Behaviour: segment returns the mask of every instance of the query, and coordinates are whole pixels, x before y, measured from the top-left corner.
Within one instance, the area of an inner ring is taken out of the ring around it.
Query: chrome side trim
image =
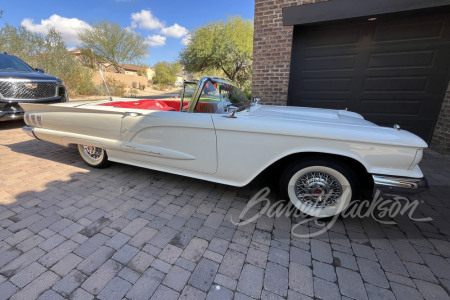
[[[30,137],[38,139],[34,134],[33,129],[34,131],[34,127],[26,126],[25,126],[21,129],[26,133],[30,136]]]

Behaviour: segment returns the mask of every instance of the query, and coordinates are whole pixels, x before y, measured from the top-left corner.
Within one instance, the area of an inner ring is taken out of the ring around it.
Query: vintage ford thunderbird
[[[422,158],[423,150],[427,145],[421,138],[398,127],[392,128],[380,127],[366,120],[360,115],[349,111],[294,107],[265,106],[249,100],[231,81],[212,77],[206,77],[197,82],[185,82],[181,100],[149,100],[115,99],[85,102],[71,102],[51,105],[21,104],[26,112],[24,130],[38,139],[65,146],[76,144],[83,160],[92,167],[105,167],[111,161],[153,169],[234,186],[244,186],[264,171],[279,183],[281,194],[287,198],[301,211],[309,215],[322,217],[336,215],[346,208],[352,199],[359,199],[361,188],[395,192],[401,191],[418,192],[427,188],[427,183],[418,165]]]

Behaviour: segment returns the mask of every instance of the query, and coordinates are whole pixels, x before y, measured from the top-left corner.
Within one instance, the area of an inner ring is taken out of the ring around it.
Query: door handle
[[[142,113],[130,112],[125,112],[124,115],[126,117],[137,117],[142,115]]]

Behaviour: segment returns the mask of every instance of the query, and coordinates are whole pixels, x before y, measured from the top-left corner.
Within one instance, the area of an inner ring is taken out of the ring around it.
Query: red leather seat
[[[203,102],[199,102],[197,103],[196,112],[203,113],[216,113],[216,112],[218,108],[218,104],[216,103]]]
[[[164,101],[160,100],[149,99],[149,100],[126,101],[120,101],[109,103],[105,103],[100,105],[106,106],[110,106],[124,108],[128,108],[141,109],[152,110],[171,111],[175,111],[175,109],[165,103]]]

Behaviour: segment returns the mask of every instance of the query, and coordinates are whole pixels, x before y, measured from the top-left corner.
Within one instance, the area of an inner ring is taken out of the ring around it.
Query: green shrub
[[[126,84],[123,82],[119,80],[117,80],[111,77],[106,77],[105,79],[109,89],[112,96],[123,97],[125,96],[126,90]]]
[[[167,89],[168,87],[168,85],[163,83],[158,83],[153,85],[153,89],[160,91],[163,91]]]

